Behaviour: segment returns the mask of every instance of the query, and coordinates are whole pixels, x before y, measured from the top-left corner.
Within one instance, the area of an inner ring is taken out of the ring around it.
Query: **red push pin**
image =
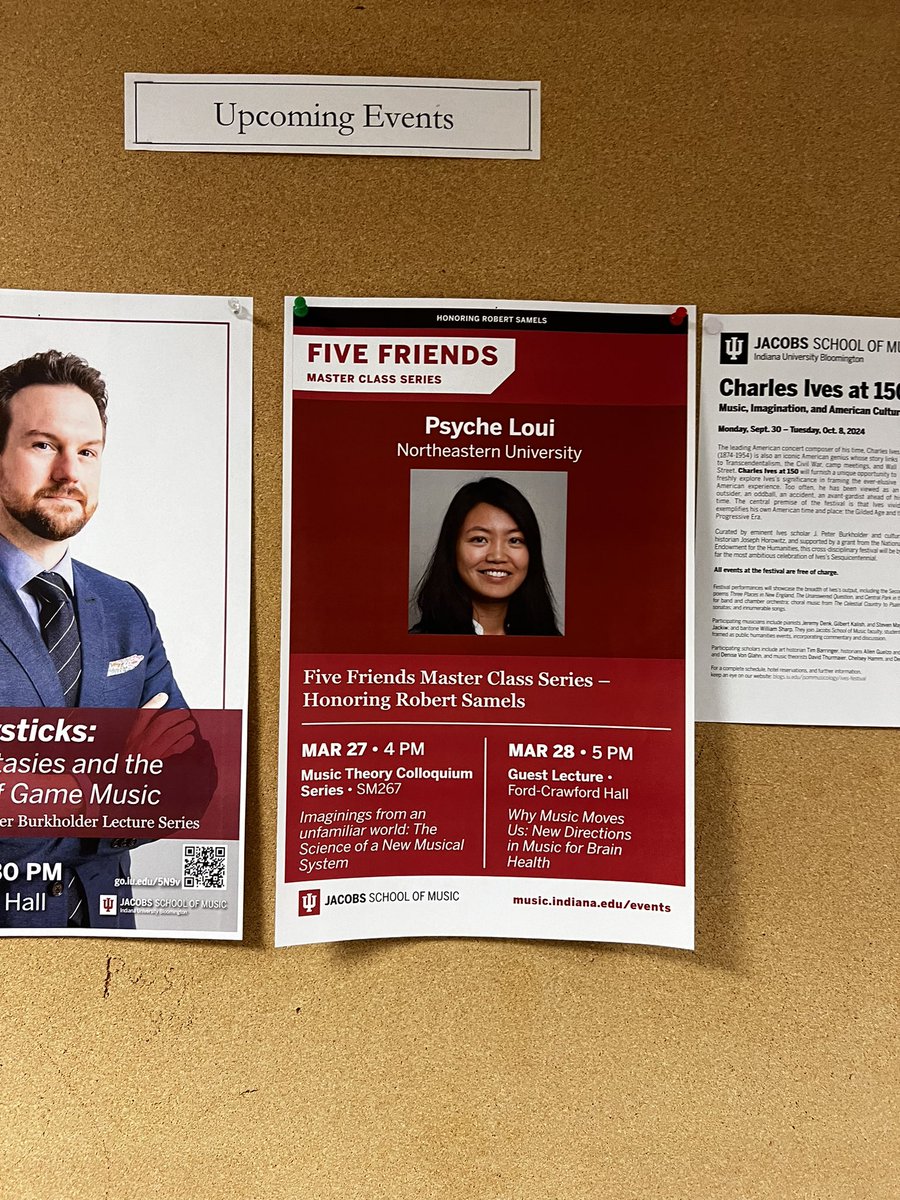
[[[680,307],[670,314],[669,319],[670,323],[674,326],[678,326],[684,323],[687,316],[687,311],[685,307]]]

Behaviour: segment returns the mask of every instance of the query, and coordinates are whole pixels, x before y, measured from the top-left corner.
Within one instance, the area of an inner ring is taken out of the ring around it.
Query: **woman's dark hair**
[[[471,594],[459,575],[456,558],[457,541],[466,516],[479,504],[484,503],[505,511],[523,535],[529,554],[528,570],[523,583],[509,598],[506,622],[506,634],[546,636],[559,636],[552,594],[545,572],[539,524],[531,504],[517,488],[500,478],[486,477],[462,486],[453,497],[445,514],[435,548],[425,572],[416,589],[415,598],[421,612],[421,618],[411,632],[438,634],[473,634],[473,603]]]

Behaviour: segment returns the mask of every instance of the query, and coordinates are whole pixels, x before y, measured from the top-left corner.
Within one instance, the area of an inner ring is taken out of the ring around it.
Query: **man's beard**
[[[96,508],[96,504],[89,505],[86,497],[80,489],[68,487],[56,488],[47,488],[35,493],[26,504],[12,498],[2,500],[6,511],[28,531],[44,540],[53,541],[67,540],[77,534],[88,522]],[[55,506],[45,507],[38,505],[42,498],[68,498],[79,502],[80,509],[59,509]]]

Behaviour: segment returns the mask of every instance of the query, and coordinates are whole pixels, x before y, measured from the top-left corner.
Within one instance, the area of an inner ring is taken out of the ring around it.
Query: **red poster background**
[[[492,335],[516,338],[516,370],[492,396],[293,393],[292,527],[285,879],[290,882],[383,875],[475,874],[684,882],[684,704],[687,337],[630,333],[515,331],[491,330]],[[414,636],[407,629],[411,470],[442,469],[514,476],[515,470],[567,472],[567,518],[565,634],[562,638]],[[630,744],[634,755],[613,783],[628,787],[628,800],[571,800],[622,818],[631,836],[620,857],[555,854],[550,869],[509,867],[510,809],[564,810],[562,799],[510,795],[509,768],[603,769],[590,757],[596,744]],[[324,707],[303,702],[306,691],[392,693],[397,688],[308,687],[302,672],[456,670],[564,673],[575,668],[610,683],[590,689],[479,688],[483,695],[518,693],[526,707],[505,709]],[[442,839],[465,844],[452,852],[359,849],[366,837],[341,839],[340,870],[321,869],[301,850],[304,813],[376,812],[427,810]],[[452,438],[425,435],[425,416],[507,422],[521,404],[521,421],[555,421],[555,438],[460,437],[457,443],[577,447],[581,460],[416,458],[398,454],[398,443],[453,445]],[[347,777],[347,769],[389,769],[418,765],[433,771],[452,766],[473,771],[472,779],[407,781],[398,796],[360,796]],[[485,329],[303,329],[296,332],[376,336],[485,336]],[[508,744],[525,742],[571,746],[575,761],[509,761]],[[340,795],[301,795],[310,768],[335,769]],[[389,738],[425,743],[424,755],[411,763],[377,758]],[[322,760],[303,756],[302,743],[335,744],[340,751]],[[350,741],[368,744],[363,760],[346,756]]]

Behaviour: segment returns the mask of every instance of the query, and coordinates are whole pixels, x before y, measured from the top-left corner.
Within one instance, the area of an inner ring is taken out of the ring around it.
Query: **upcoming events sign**
[[[540,159],[540,82],[343,76],[125,74],[125,149],[152,151],[415,156],[511,159]]]
[[[688,309],[492,301],[288,299],[286,306],[283,656],[276,940],[279,945],[402,935],[510,936],[693,946],[689,555],[692,503],[694,312]]]

